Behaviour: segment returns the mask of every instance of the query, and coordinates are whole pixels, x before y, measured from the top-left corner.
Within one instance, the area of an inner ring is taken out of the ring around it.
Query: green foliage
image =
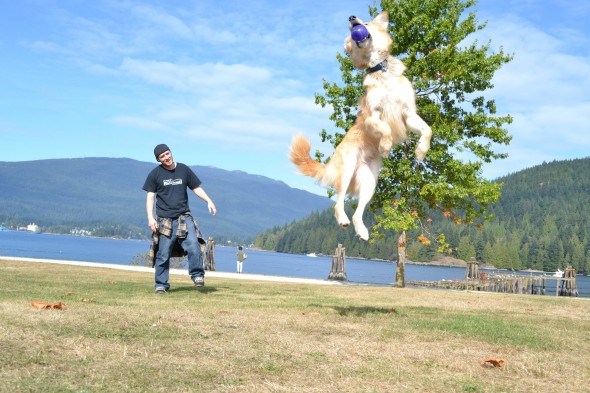
[[[590,170],[590,158],[546,163],[497,180],[504,183],[503,194],[498,203],[490,207],[490,213],[495,217],[480,230],[472,227],[457,226],[452,222],[441,220],[439,230],[447,234],[450,239],[467,238],[476,249],[476,257],[478,261],[492,264],[499,268],[522,269],[534,269],[552,271],[570,266],[583,273],[590,273],[590,205],[590,179],[587,175]],[[457,242],[452,241],[451,249],[460,247]],[[460,255],[458,251],[452,255]]]
[[[497,115],[495,101],[486,99],[483,92],[492,88],[491,80],[495,72],[512,58],[501,51],[493,54],[488,43],[481,46],[477,41],[469,42],[469,35],[484,28],[486,24],[479,24],[474,13],[466,13],[476,2],[469,0],[382,0],[381,8],[387,11],[390,18],[390,31],[394,39],[392,53],[402,59],[408,68],[406,75],[413,83],[417,93],[417,101],[420,114],[433,130],[431,149],[423,163],[414,160],[416,137],[412,136],[408,142],[396,146],[384,162],[371,210],[378,213],[372,236],[377,241],[384,238],[389,231],[405,231],[422,227],[424,221],[434,211],[451,212],[455,221],[466,223],[485,220],[488,207],[499,199],[501,184],[481,178],[481,165],[506,156],[493,150],[494,145],[509,144],[510,138],[503,126],[511,121],[511,117]],[[361,83],[364,71],[354,70],[350,58],[338,54],[343,85],[324,81],[324,95],[316,95],[316,102],[323,106],[329,105],[333,111],[331,117],[336,127],[346,132],[356,119],[358,100],[363,93]],[[337,147],[343,136],[339,131],[332,134],[321,130],[322,139]],[[372,15],[378,14],[377,8],[369,8]]]
[[[448,218],[442,213],[433,213],[431,222],[423,223],[421,227],[408,232],[407,252],[410,260],[424,262],[432,261],[440,253],[468,261],[473,256],[479,262],[510,269],[533,269],[551,271],[571,265],[580,273],[590,274],[590,176],[590,158],[543,164],[499,179],[504,184],[503,194],[497,203],[490,207],[490,213],[495,217],[483,226],[459,225],[450,214]],[[390,246],[397,241],[394,233],[386,233],[372,244],[360,241],[355,237],[352,229],[340,229],[334,221],[332,208],[287,226],[275,228],[258,236],[256,244],[263,248],[296,253],[319,252],[331,255],[339,242],[345,246],[349,256],[395,260]],[[422,232],[440,234],[434,242],[425,241]],[[369,214],[366,222],[373,223],[373,215]]]

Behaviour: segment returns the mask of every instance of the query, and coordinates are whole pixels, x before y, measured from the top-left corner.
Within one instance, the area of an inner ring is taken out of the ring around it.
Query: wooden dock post
[[[215,261],[215,242],[210,236],[207,241],[207,245],[206,250],[203,257],[204,257],[204,264],[205,270],[214,271],[216,270]]]
[[[557,287],[558,291],[557,296],[565,296],[578,297],[579,293],[577,288],[576,277],[576,272],[574,268],[570,266],[564,270],[563,278],[557,280],[556,289]]]
[[[524,294],[545,295],[547,287],[547,280],[556,280],[556,296],[572,296],[577,297],[579,294],[576,283],[575,270],[571,267],[565,270],[564,278],[544,275],[532,275],[528,276],[524,275],[486,274],[483,271],[478,279],[471,279],[467,278],[463,280],[441,281],[412,282],[411,285],[460,290],[464,290],[483,291],[501,293]]]
[[[347,281],[347,277],[345,265],[345,248],[341,245],[343,244],[339,244],[335,251],[335,255],[333,257],[332,263],[331,270],[327,279],[330,280]]]
[[[478,267],[477,262],[476,262],[474,257],[471,257],[470,261],[467,264],[466,270],[465,279],[478,279],[479,277]]]

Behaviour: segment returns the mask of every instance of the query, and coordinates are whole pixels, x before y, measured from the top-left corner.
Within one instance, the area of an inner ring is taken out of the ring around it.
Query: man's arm
[[[203,188],[199,186],[199,187],[196,188],[192,190],[196,195],[207,203],[209,212],[214,216],[216,215],[216,209],[215,205],[211,199],[207,194]]]
[[[148,222],[148,225],[152,231],[152,232],[156,233],[158,226],[157,221],[154,217],[153,213],[155,200],[155,193],[153,192],[147,192],[146,203],[146,210]]]

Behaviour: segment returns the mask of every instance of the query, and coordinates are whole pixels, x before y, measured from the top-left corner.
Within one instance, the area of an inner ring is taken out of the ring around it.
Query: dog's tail
[[[326,170],[326,166],[323,164],[316,161],[311,157],[310,152],[311,148],[309,140],[301,134],[294,136],[291,145],[289,158],[298,168],[303,175],[312,177],[319,181],[323,180]]]

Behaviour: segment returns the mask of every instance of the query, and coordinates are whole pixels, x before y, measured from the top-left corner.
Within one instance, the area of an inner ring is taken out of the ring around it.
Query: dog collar
[[[367,69],[367,73],[372,73],[380,70],[384,72],[387,72],[388,68],[388,65],[387,60],[383,60],[382,62],[378,64],[373,67]]]

